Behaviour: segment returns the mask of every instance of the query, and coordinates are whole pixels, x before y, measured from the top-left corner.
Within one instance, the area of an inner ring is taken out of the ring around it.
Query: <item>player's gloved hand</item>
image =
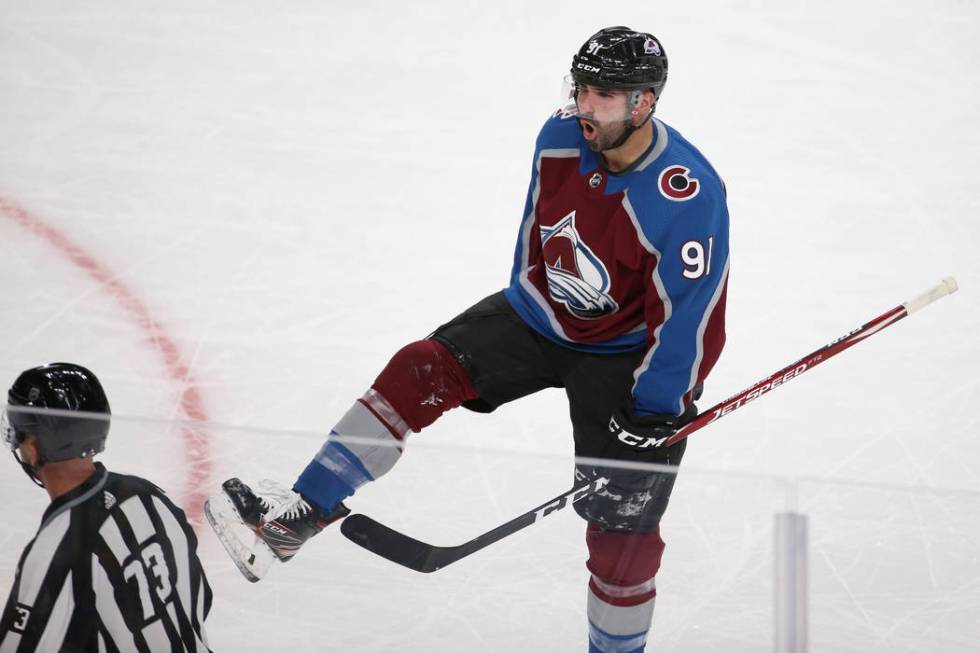
[[[666,415],[637,415],[631,405],[616,410],[609,420],[608,427],[609,434],[615,441],[614,446],[610,447],[608,457],[651,461],[669,458],[668,450],[672,448],[665,445],[666,440],[676,433],[680,428],[694,419],[699,412],[692,402],[681,416]]]
[[[601,463],[582,464],[576,465],[576,482],[605,476],[609,481],[604,489],[575,503],[575,510],[580,516],[607,529],[645,532],[656,528],[665,509],[676,474],[667,471],[659,472],[602,465]],[[630,398],[629,407],[616,410],[608,422],[608,436],[601,448],[600,458],[675,466],[679,464],[686,447],[686,439],[667,447],[664,441],[697,416],[697,409],[692,403],[682,416],[662,415],[636,415]]]

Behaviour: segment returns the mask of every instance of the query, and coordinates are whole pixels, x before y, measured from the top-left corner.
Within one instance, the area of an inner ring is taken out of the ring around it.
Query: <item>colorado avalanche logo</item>
[[[659,45],[656,40],[648,37],[644,43],[644,53],[649,55],[662,56],[662,51]]]
[[[595,319],[619,310],[618,305],[608,293],[610,289],[610,276],[603,263],[588,246],[583,243],[575,226],[575,211],[573,211],[551,227],[540,226],[540,233],[550,296],[556,301],[563,303],[571,314],[584,319]]]
[[[697,195],[700,189],[700,182],[695,178],[690,177],[690,169],[677,164],[666,167],[660,174],[658,181],[659,189],[664,196],[673,201],[685,201],[691,199]]]

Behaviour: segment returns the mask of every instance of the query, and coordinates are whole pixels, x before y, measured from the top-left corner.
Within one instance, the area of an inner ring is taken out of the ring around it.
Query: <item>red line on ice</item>
[[[47,242],[74,264],[99,283],[103,289],[115,298],[133,321],[147,334],[152,345],[162,356],[168,375],[180,391],[180,406],[188,419],[194,421],[207,421],[208,417],[201,396],[191,372],[183,362],[178,347],[136,294],[103,265],[65,235],[35,215],[0,195],[0,212]],[[211,468],[207,434],[191,424],[181,427],[182,444],[186,454],[189,471],[185,482],[182,505],[194,525],[200,526],[201,508],[206,495],[202,490],[210,478]]]

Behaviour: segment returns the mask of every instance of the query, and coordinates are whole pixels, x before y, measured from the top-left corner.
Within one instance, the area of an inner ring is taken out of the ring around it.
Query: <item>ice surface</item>
[[[349,3],[173,2],[151,7],[106,2],[0,2],[0,384],[39,362],[67,359],[89,365],[103,378],[117,416],[105,461],[111,468],[149,476],[187,505],[231,475],[289,481],[305,464],[326,432],[396,350],[506,283],[537,129],[553,108],[572,51],[601,25],[624,24],[656,32],[670,54],[671,76],[657,113],[701,148],[726,180],[730,196],[733,259],[728,306],[728,346],[708,385],[705,401],[717,401],[953,275],[961,290],[692,438],[664,528],[667,544],[650,651],[757,651],[771,648],[772,515],[791,506],[811,515],[811,649],[841,651],[973,651],[980,636],[978,381],[978,268],[980,49],[975,34],[980,8],[972,2],[795,1],[636,3],[627,8],[595,3]],[[584,651],[585,551],[582,523],[569,513],[544,522],[437,574],[422,577],[375,558],[333,533],[253,587],[241,579],[208,531],[201,531],[203,555],[217,597],[208,630],[216,650],[369,651]],[[354,507],[424,540],[456,544],[533,506],[569,486],[571,448],[563,395],[548,391],[487,416],[453,413],[417,437],[394,472],[358,495]],[[32,536],[46,502],[11,461],[0,468],[7,524],[0,538],[0,593],[6,595],[19,551]],[[43,222],[95,261],[88,269],[37,228]],[[183,422],[194,405],[217,426],[196,430]]]

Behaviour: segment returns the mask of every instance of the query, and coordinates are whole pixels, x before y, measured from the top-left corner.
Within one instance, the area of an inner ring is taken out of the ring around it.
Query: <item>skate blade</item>
[[[215,534],[238,569],[247,580],[254,583],[262,579],[277,558],[270,548],[254,531],[244,524],[230,499],[224,493],[210,497],[204,504],[204,513]]]

